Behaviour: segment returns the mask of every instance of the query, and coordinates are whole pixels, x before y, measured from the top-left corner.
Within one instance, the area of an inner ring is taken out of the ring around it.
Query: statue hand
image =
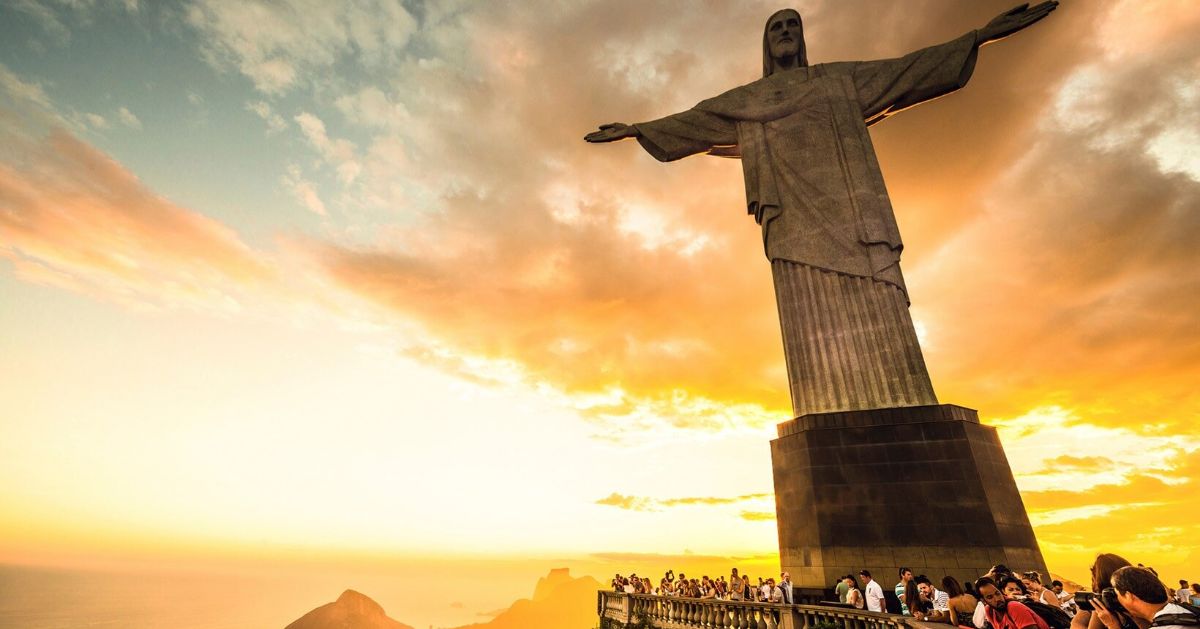
[[[981,45],[1002,39],[1023,29],[1044,18],[1058,6],[1058,0],[1050,0],[1030,8],[1027,2],[1001,14],[989,22],[978,34],[978,43]]]
[[[611,123],[600,126],[598,131],[587,134],[584,139],[588,142],[597,143],[611,142],[627,138],[636,137],[640,135],[634,126],[621,123]]]

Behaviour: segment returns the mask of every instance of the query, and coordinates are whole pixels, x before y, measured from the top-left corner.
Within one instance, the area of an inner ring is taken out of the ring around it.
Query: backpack
[[[1185,609],[1187,613],[1167,614],[1163,614],[1156,617],[1150,626],[1151,628],[1171,625],[1190,626],[1200,626],[1200,608],[1187,603],[1180,603],[1176,602],[1175,604]]]
[[[1031,600],[1024,600],[1020,602],[1044,620],[1051,629],[1069,629],[1072,621],[1071,617],[1062,609],[1039,601]]]

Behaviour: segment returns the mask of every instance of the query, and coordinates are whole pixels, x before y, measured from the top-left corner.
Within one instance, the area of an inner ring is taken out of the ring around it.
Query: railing
[[[903,616],[816,605],[781,605],[764,603],[638,595],[607,591],[598,591],[597,610],[601,618],[616,621],[623,625],[641,622],[644,618],[651,627],[665,629],[811,629],[819,623],[833,623],[844,629],[930,629],[940,626],[917,622]]]

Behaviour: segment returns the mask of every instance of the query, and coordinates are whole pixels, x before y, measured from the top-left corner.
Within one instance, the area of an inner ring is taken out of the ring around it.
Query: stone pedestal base
[[[837,577],[867,568],[886,589],[897,581],[897,568],[905,566],[938,582],[946,574],[964,581],[977,578],[995,564],[1004,564],[1014,570],[1035,570],[1048,574],[996,429],[980,424],[975,410],[952,405],[935,405],[806,415],[778,425],[779,437],[771,442],[781,564],[799,587],[832,587]]]

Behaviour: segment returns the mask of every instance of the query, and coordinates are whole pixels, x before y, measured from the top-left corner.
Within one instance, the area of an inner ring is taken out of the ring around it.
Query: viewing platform
[[[798,599],[805,603],[792,605],[632,594],[607,591],[598,591],[597,611],[601,621],[601,629],[635,626],[645,618],[649,626],[661,629],[813,629],[818,626],[836,625],[837,629],[947,629],[950,625],[917,621],[910,617],[818,604],[819,594],[806,594],[806,590],[797,590]]]

